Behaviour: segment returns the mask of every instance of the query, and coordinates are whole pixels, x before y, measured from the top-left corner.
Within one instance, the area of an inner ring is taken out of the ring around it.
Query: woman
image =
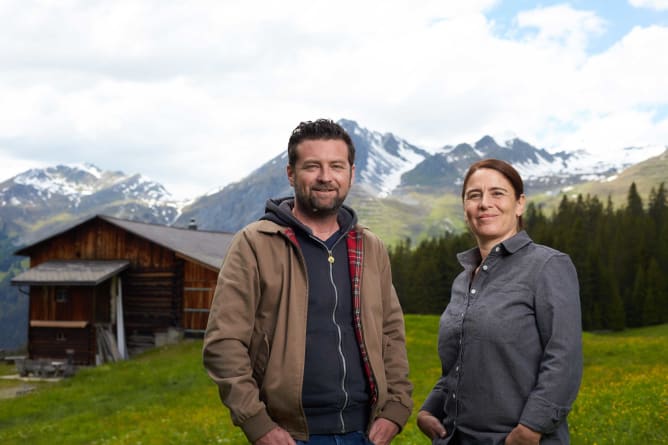
[[[569,438],[566,417],[577,394],[582,374],[581,322],[577,274],[569,257],[564,253],[534,243],[522,228],[522,215],[525,205],[522,178],[510,164],[496,159],[487,159],[474,163],[466,174],[462,189],[462,199],[467,224],[477,242],[477,247],[457,255],[464,270],[453,282],[451,300],[440,320],[438,351],[442,365],[442,375],[425,401],[417,417],[418,427],[437,444],[568,444]]]

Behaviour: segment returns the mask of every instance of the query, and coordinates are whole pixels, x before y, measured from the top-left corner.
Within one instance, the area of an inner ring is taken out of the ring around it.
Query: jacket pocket
[[[251,339],[250,354],[250,363],[252,370],[253,379],[257,382],[258,385],[261,389],[269,356],[269,345],[268,336],[263,333],[259,333]]]

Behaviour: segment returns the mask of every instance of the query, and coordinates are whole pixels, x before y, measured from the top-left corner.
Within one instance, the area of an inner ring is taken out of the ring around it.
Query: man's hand
[[[296,442],[292,438],[289,433],[280,427],[276,427],[254,442],[254,445],[296,445]]]
[[[417,419],[417,424],[421,431],[428,437],[432,440],[445,437],[447,434],[447,432],[440,420],[427,411],[422,410],[418,412]]]
[[[369,434],[369,440],[375,445],[389,445],[394,437],[398,434],[400,429],[398,425],[388,419],[382,418],[377,418],[372,425]]]
[[[505,445],[538,445],[541,438],[541,434],[532,430],[529,428],[519,423],[511,432],[506,438]]]

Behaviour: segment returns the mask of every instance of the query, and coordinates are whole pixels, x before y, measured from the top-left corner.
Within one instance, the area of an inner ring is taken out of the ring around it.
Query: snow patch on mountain
[[[573,173],[572,169],[569,169],[569,163],[565,162],[558,158],[554,158],[550,160],[542,156],[538,155],[538,162],[527,161],[513,164],[524,180],[550,176],[568,176]]]
[[[102,179],[103,171],[96,166],[90,163],[83,163],[81,164],[74,164],[70,166],[74,169],[77,169],[85,172],[98,179]]]
[[[383,134],[363,128],[353,121],[342,120],[338,121],[347,131],[363,141],[362,146],[355,147],[360,155],[364,155],[360,151],[366,150],[365,162],[362,169],[360,163],[357,163],[357,177],[356,182],[371,190],[378,197],[386,197],[399,186],[403,174],[411,170],[426,158],[427,152],[412,145],[390,133]]]
[[[668,147],[659,145],[632,147],[616,150],[611,150],[602,155],[590,153],[584,150],[551,152],[533,147],[526,151],[528,144],[516,138],[505,141],[503,145],[497,145],[496,149],[509,150],[509,156],[515,158],[511,163],[525,180],[539,180],[552,177],[563,178],[578,176],[581,181],[607,181],[614,177],[627,168],[664,152]],[[448,146],[446,150],[448,162],[456,162],[466,158],[468,153],[473,152],[480,158],[492,157],[490,153],[499,154],[485,148],[461,144],[455,148]],[[514,147],[521,147],[519,154]],[[486,139],[494,144],[493,138]]]
[[[43,169],[32,169],[14,177],[14,183],[31,187],[38,192],[39,195],[49,199],[53,194],[68,196],[84,196],[89,195],[97,191],[94,183],[88,182],[74,181],[62,170],[62,166]]]
[[[386,197],[399,186],[402,175],[411,170],[419,163],[424,160],[424,156],[416,152],[403,140],[397,140],[398,144],[398,149],[396,154],[392,154],[383,148],[381,141],[375,140],[371,150],[374,154],[369,156],[367,163],[367,170],[361,175],[365,182],[374,183],[379,190],[378,197]]]
[[[179,215],[186,203],[174,200],[171,194],[160,184],[140,174],[127,176],[121,172],[104,171],[91,164],[74,164],[28,170],[3,183],[3,187],[0,191],[0,207],[29,207],[34,208],[55,205],[63,205],[71,211],[98,206],[106,202],[112,204],[123,200],[128,206],[139,205],[144,207],[164,221],[170,223]]]
[[[598,172],[608,172],[608,174],[601,174],[591,180],[607,180],[611,175],[615,175],[629,167],[653,157],[658,156],[668,149],[668,146],[660,145],[649,145],[640,147],[629,147],[617,150],[609,150],[608,152],[595,154],[582,150],[577,151],[572,153],[572,161],[571,163],[572,171],[577,173]]]
[[[541,157],[540,163],[522,162],[514,165],[524,179],[543,179],[551,177],[566,178],[573,176],[578,176],[580,181],[595,181],[608,182],[614,180],[622,171],[631,166],[661,154],[666,150],[665,146],[654,145],[641,147],[631,147],[619,150],[612,150],[604,155],[590,153],[584,150],[580,150],[568,153],[564,152],[556,153],[554,160],[550,162]]]

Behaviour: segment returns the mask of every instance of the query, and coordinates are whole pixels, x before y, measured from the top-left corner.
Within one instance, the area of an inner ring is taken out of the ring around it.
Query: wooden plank
[[[88,325],[89,321],[68,321],[46,320],[30,320],[30,327],[40,327],[63,328],[84,328]]]

